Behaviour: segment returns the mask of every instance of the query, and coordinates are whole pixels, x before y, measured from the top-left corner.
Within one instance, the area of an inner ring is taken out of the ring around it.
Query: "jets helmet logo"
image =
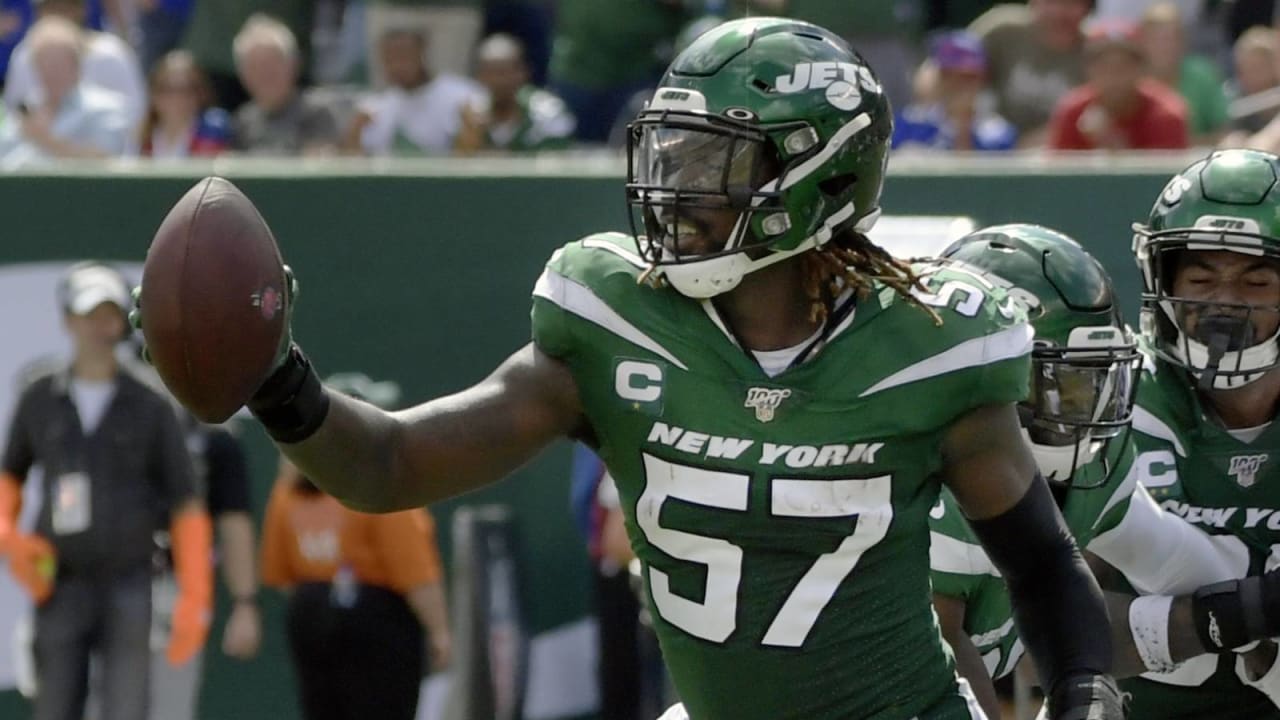
[[[807,62],[795,65],[790,74],[777,76],[774,83],[777,93],[788,94],[810,90],[825,89],[827,101],[838,109],[852,111],[862,103],[862,92],[881,93],[882,87],[866,66],[845,62]]]
[[[1255,455],[1249,455],[1235,456],[1230,459],[1228,474],[1234,477],[1238,485],[1244,488],[1249,488],[1256,483],[1258,473],[1262,464],[1268,460],[1268,454],[1259,454]]]
[[[785,398],[791,395],[791,389],[767,388],[756,387],[748,389],[744,407],[753,408],[758,422],[769,422],[773,420],[777,409]]]

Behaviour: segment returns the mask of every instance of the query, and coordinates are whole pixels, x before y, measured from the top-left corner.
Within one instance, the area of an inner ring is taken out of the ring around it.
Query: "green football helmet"
[[[724,23],[699,37],[675,58],[648,105],[629,126],[627,195],[633,231],[645,260],[678,291],[690,297],[707,298],[733,289],[744,275],[828,242],[834,232],[850,226],[866,232],[879,216],[879,202],[892,128],[892,112],[878,80],[860,56],[841,38],[817,26],[788,18],[751,18]],[[683,255],[676,240],[699,224],[698,211],[729,209],[738,214],[723,248]]]
[[[1275,307],[1198,301],[1173,295],[1173,281],[1183,252],[1229,251],[1280,263],[1280,158],[1272,154],[1249,150],[1217,151],[1173,177],[1156,200],[1146,225],[1134,225],[1133,248],[1144,284],[1140,322],[1141,333],[1157,356],[1189,371],[1203,388],[1229,389],[1245,386],[1280,364],[1280,333],[1254,343],[1252,317],[1259,310],[1276,311]],[[1186,332],[1182,320],[1189,308],[1207,312],[1197,324],[1196,337]]]
[[[1011,298],[1025,306],[1036,336],[1032,352],[1031,395],[1019,405],[1019,417],[1042,474],[1048,479],[1082,488],[1075,471],[1096,458],[1108,440],[1128,431],[1141,361],[1135,338],[1123,321],[1110,278],[1099,262],[1068,236],[1047,228],[1026,224],[1012,224],[981,229],[960,239],[944,250],[941,256],[978,271],[986,281],[1005,288]]]

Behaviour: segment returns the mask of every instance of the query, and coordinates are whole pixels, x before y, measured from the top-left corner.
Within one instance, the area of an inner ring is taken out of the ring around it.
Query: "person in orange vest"
[[[351,511],[313,485],[296,467],[282,457],[279,473],[266,510],[261,557],[262,583],[288,593],[287,635],[297,676],[303,716],[308,720],[353,720],[374,717],[396,720],[414,718],[424,669],[439,670],[448,665],[451,648],[444,580],[432,517],[425,508],[377,515]],[[394,402],[390,383],[373,383],[363,376],[340,376],[347,393],[386,405]]]

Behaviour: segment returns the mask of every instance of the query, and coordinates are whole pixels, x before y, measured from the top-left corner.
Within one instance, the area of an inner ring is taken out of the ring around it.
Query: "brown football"
[[[142,329],[154,367],[172,394],[200,420],[213,423],[223,422],[243,406],[267,376],[284,330],[287,299],[282,259],[271,231],[251,201],[231,181],[210,176],[198,182],[172,208],[156,232],[145,261],[141,290]]]

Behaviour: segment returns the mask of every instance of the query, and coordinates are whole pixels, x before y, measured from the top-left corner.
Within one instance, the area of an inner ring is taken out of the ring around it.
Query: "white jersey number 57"
[[[744,551],[729,541],[665,527],[658,523],[662,506],[669,497],[713,508],[746,512],[751,476],[680,465],[645,454],[646,489],[638,500],[636,521],[650,544],[675,558],[706,567],[706,587],[701,603],[670,592],[668,573],[648,565],[647,579],[657,612],[667,621],[695,637],[723,643],[736,629],[737,606]],[[884,538],[892,519],[891,476],[869,478],[828,480],[774,478],[770,486],[769,511],[772,516],[825,518],[858,516],[854,529],[834,551],[819,556],[787,598],[766,632],[762,644],[785,647],[800,647],[819,616],[846,577],[852,572],[864,552]]]

